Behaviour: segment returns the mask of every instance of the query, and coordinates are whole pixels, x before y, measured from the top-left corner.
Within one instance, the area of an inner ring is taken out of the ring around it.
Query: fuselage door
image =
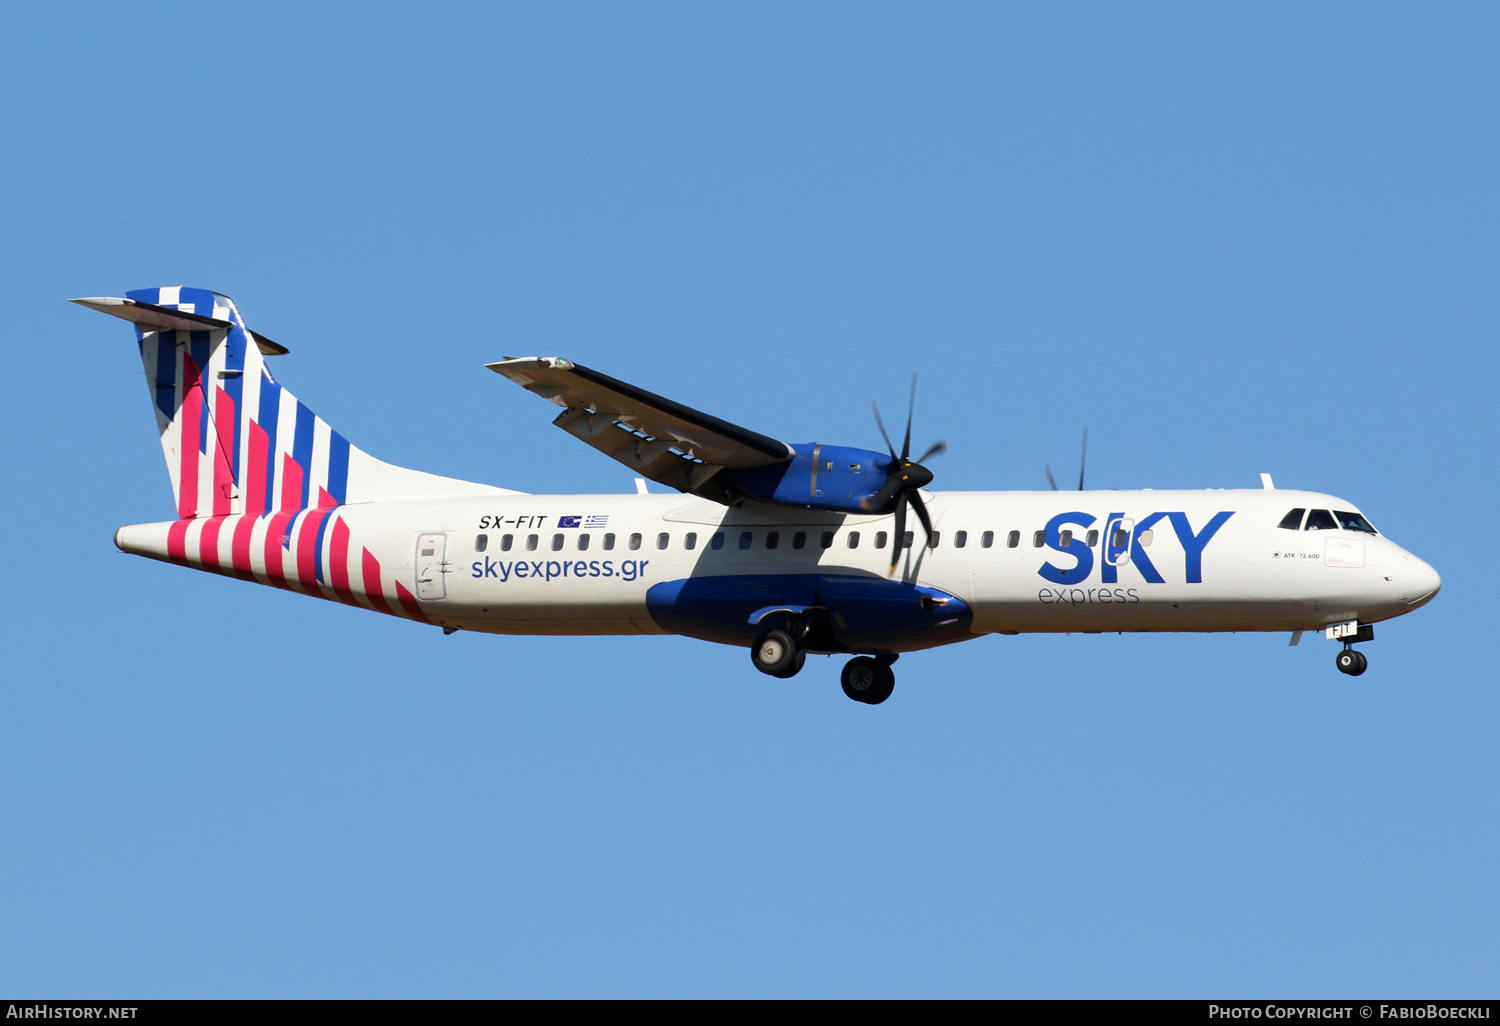
[[[1121,566],[1129,563],[1132,536],[1135,528],[1135,522],[1132,518],[1116,517],[1111,519],[1105,524],[1104,539],[1104,559],[1107,564],[1114,566]]]
[[[445,598],[445,576],[449,569],[445,557],[446,535],[441,533],[425,533],[418,537],[415,563],[417,596],[422,601],[440,600]]]

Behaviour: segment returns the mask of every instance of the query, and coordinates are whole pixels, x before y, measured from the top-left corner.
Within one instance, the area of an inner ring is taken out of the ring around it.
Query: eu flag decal
[[[558,528],[579,528],[581,525],[581,516],[560,516],[558,523]]]

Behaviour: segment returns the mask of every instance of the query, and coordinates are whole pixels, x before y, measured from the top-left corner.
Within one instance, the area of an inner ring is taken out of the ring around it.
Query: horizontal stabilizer
[[[111,297],[88,297],[70,300],[75,304],[135,323],[144,330],[177,330],[198,331],[226,329],[232,327],[232,322],[136,300]],[[262,355],[286,355],[289,351],[285,347],[254,332],[249,331]]]
[[[726,502],[729,497],[710,480],[722,469],[763,467],[788,461],[793,452],[785,443],[730,423],[562,358],[509,358],[486,366],[565,410],[553,423],[647,478],[683,491]]]

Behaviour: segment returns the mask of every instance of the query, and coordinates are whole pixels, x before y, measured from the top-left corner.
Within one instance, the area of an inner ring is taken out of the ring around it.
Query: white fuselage
[[[469,631],[518,634],[664,634],[646,601],[651,586],[688,578],[841,576],[885,579],[890,567],[892,516],[850,516],[765,506],[729,508],[685,495],[510,495],[374,502],[276,516],[232,516],[120,528],[115,542],[126,551],[220,572]],[[1403,614],[1429,601],[1441,584],[1433,568],[1380,535],[1353,530],[1290,530],[1277,526],[1291,508],[1357,510],[1334,496],[1283,489],[1248,490],[929,493],[928,503],[939,542],[926,550],[917,524],[915,546],[903,552],[895,577],[960,599],[973,613],[967,636],[995,633],[1107,631],[1293,631],[1350,621],[1372,623]]]

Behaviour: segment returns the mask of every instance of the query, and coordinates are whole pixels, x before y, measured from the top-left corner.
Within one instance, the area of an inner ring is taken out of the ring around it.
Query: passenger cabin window
[[[725,534],[722,532],[717,532],[711,537],[710,546],[712,550],[721,550],[725,542]]]
[[[1154,529],[1148,529],[1138,532],[1137,536],[1137,540],[1142,547],[1150,547],[1154,537]]]
[[[1033,548],[1040,548],[1044,546],[1046,533],[1045,530],[1035,531],[1033,538]]]
[[[995,535],[994,531],[985,531],[982,536],[981,543],[983,548],[989,548],[993,546]]]
[[[553,536],[551,543],[551,549],[554,551],[560,551],[563,547],[565,539],[563,534],[559,533]]]
[[[832,547],[834,538],[834,531],[825,531],[821,533],[820,542],[820,546],[824,549],[828,549]]]
[[[1099,530],[1088,530],[1086,537],[1086,543],[1088,547],[1092,548],[1096,546],[1098,542],[1099,534]]]
[[[632,533],[628,540],[628,546],[630,550],[639,550],[642,543],[642,535],[639,533]]]
[[[658,534],[656,546],[658,550],[666,550],[669,544],[670,538],[669,534],[665,532]]]
[[[912,546],[914,539],[914,531],[904,531],[902,539],[902,548],[908,549]]]
[[[502,536],[500,545],[501,551],[510,551],[513,544],[513,535],[509,534],[506,534]]]
[[[1346,530],[1372,534],[1379,534],[1360,513],[1348,511],[1335,511],[1335,515],[1342,527]]]
[[[590,535],[586,534],[579,534],[577,541],[577,547],[579,551],[587,551],[590,543]]]
[[[482,553],[486,551],[488,543],[488,538],[486,534],[479,534],[475,540],[475,549],[476,553]]]
[[[602,548],[607,551],[613,550],[615,543],[615,535],[612,533],[606,533],[603,538]]]
[[[753,532],[746,531],[741,533],[739,541],[739,548],[743,550],[747,550],[751,548],[753,540]]]
[[[1073,537],[1073,532],[1069,529],[1060,531],[1060,545],[1064,548],[1070,547]]]
[[[779,544],[779,532],[775,531],[769,531],[766,536],[765,546],[769,551],[777,548]]]
[[[850,531],[847,536],[847,548],[854,549],[858,547],[860,539],[860,532],[856,531]]]
[[[800,550],[805,547],[807,539],[807,533],[804,531],[798,531],[793,534],[792,547],[796,550]]]
[[[929,546],[935,549],[940,543],[941,532],[933,531],[930,536]]]
[[[1118,550],[1122,550],[1127,546],[1129,537],[1129,531],[1118,527],[1113,533],[1112,548]]]
[[[526,546],[526,551],[535,551],[538,546],[539,536],[535,534],[532,534],[527,537]]]
[[[1007,539],[1007,548],[1018,548],[1020,541],[1020,532],[1014,530],[1009,532]]]
[[[1327,530],[1333,530],[1338,528],[1337,522],[1335,521],[1331,512],[1320,509],[1312,509],[1309,513],[1304,527],[1304,531]]]
[[[960,549],[966,547],[967,539],[967,531],[956,531],[954,538],[954,547]]]
[[[696,547],[697,537],[696,533],[690,532],[685,535],[684,540],[684,548],[689,551],[693,551]]]
[[[1305,512],[1305,508],[1294,508],[1287,513],[1282,519],[1278,526],[1281,529],[1296,531],[1300,529]]]
[[[884,549],[888,540],[888,536],[887,532],[881,531],[876,533],[874,543],[875,549]]]

